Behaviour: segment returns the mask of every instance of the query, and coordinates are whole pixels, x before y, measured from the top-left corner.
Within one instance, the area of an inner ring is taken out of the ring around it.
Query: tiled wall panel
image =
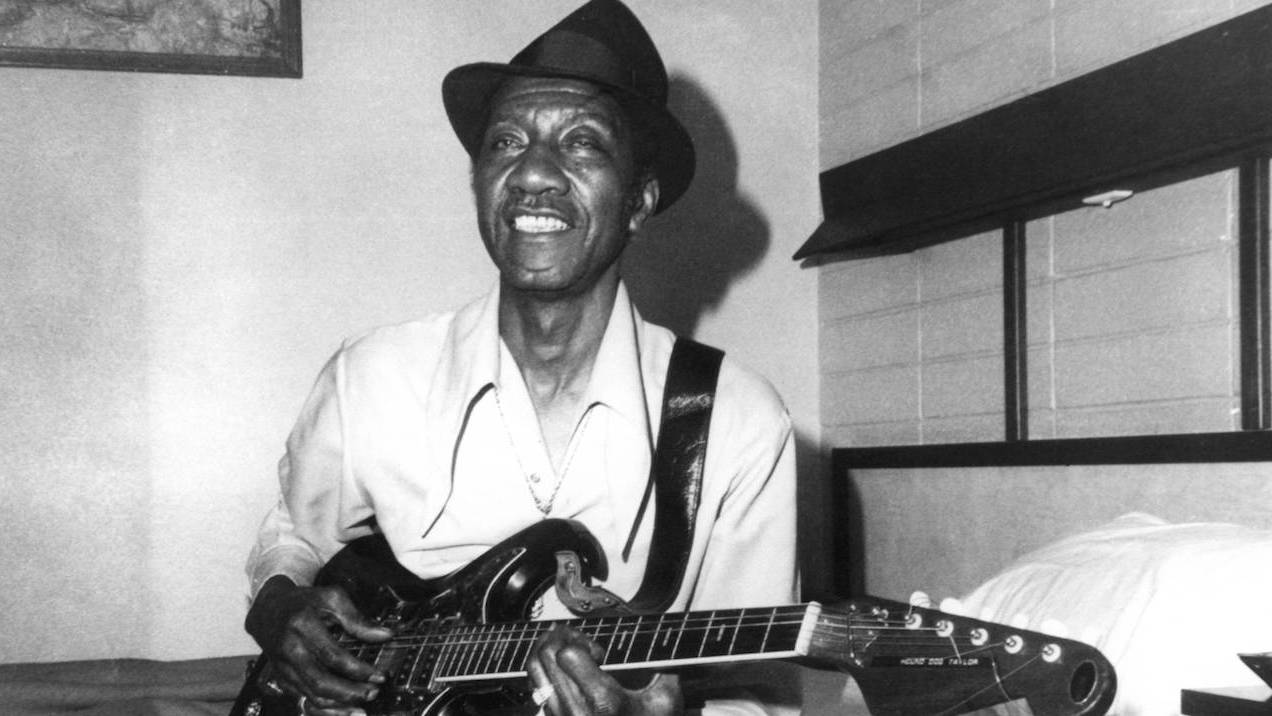
[[[1199,401],[1185,401],[1162,404],[1146,404],[1060,412],[1056,414],[1054,438],[1077,438],[1094,436],[1151,435],[1174,434],[1199,431],[1221,431],[1234,430],[1239,427],[1239,419],[1234,411],[1238,408],[1230,401],[1212,399]]]
[[[821,168],[829,168],[1135,54],[1266,4],[1268,0],[1162,0],[1123,2],[1101,0],[820,0]],[[885,35],[905,39],[902,52],[884,52],[881,46],[856,55]],[[922,107],[918,106],[917,87],[922,82]],[[917,38],[912,56],[908,51],[910,37]],[[873,83],[876,89],[864,95],[859,92]],[[864,65],[867,55],[879,64]]]
[[[822,271],[819,277],[819,314],[822,324],[843,318],[915,303],[917,298],[917,266],[912,254],[877,258],[869,261],[856,261],[837,264]]]
[[[920,273],[921,291],[923,300],[933,300],[958,294],[995,288],[1000,285],[1002,278],[1001,260],[1002,240],[1000,232],[989,232],[969,237],[957,242],[936,245],[915,254]]]
[[[987,357],[980,357],[924,363],[922,371],[922,415],[925,420],[929,418],[961,416],[994,416],[997,429],[990,433],[995,437],[1001,435],[1003,396],[1003,367],[1001,354]]]
[[[1082,338],[1136,332],[1177,325],[1229,319],[1232,313],[1229,288],[1232,278],[1232,261],[1227,251],[1216,251],[1121,267],[1056,281],[1054,304],[1055,340],[1059,342]]]
[[[943,3],[925,2],[921,16],[923,57],[926,63],[941,64],[1001,37],[1017,33],[1022,27],[1050,17],[1051,0],[951,0]]]
[[[1148,2],[1109,2],[1105,0],[1056,0],[1055,19],[1055,50],[1057,75],[1074,76],[1128,57],[1169,40],[1182,36],[1235,14],[1231,3],[1223,0],[1152,0]]]
[[[919,311],[912,309],[901,311],[846,319],[823,327],[825,337],[822,343],[821,364],[823,372],[832,373],[908,363],[913,363],[918,350],[919,328]]]
[[[1032,438],[1228,430],[1237,425],[1235,173],[1225,172],[1136,196],[1109,209],[1090,209],[1032,222],[1027,226],[1029,427]],[[1160,0],[1112,4],[1101,0],[821,0],[821,154],[823,169],[850,161],[1269,3],[1265,0]],[[992,232],[900,256],[829,264],[820,270],[824,434],[830,445],[907,444],[1003,439],[1001,235]]]
[[[830,406],[825,412],[827,421],[830,425],[840,427],[844,426],[916,420],[919,416],[918,397],[918,365],[908,365],[877,368],[829,375],[822,382],[835,394],[849,397]]]
[[[1002,299],[1000,291],[979,293],[924,305],[919,324],[922,338],[920,356],[925,361],[960,355],[990,352],[999,353],[1002,349]]]
[[[939,126],[967,115],[984,106],[986,97],[1007,98],[1044,85],[1052,76],[1051,25],[1050,21],[1038,21],[943,61],[931,64],[923,63],[921,74],[921,118],[924,125]]]

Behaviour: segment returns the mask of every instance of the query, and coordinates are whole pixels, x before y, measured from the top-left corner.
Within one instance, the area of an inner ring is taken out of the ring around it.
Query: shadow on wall
[[[679,74],[670,79],[670,107],[686,126],[696,145],[697,171],[689,191],[672,208],[649,221],[623,258],[623,273],[633,299],[646,319],[667,327],[680,335],[693,336],[703,314],[722,303],[732,282],[754,268],[767,251],[771,240],[768,221],[737,188],[738,156],[733,136],[720,110],[697,82]]]

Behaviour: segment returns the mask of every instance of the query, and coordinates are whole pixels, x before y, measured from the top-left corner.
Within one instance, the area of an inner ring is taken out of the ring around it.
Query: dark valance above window
[[[823,172],[820,179],[824,221],[793,258],[857,258],[908,251],[1015,221],[1023,221],[1079,207],[1083,199],[1114,190],[1141,191],[1211,171],[1272,145],[1272,6],[1268,6],[906,142]]]

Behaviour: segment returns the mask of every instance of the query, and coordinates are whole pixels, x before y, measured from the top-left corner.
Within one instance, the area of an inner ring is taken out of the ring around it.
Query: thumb
[[[684,706],[684,699],[679,676],[675,674],[658,672],[648,685],[639,692],[639,699],[644,713],[661,714],[679,714],[683,712]]]

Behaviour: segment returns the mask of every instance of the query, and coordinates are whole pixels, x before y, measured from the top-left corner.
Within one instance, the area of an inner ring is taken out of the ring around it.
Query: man
[[[382,532],[400,564],[424,579],[447,575],[511,534],[546,517],[577,519],[595,535],[611,566],[604,588],[629,598],[642,583],[653,527],[645,501],[673,335],[639,318],[619,277],[618,258],[649,217],[671,205],[688,187],[694,168],[692,140],[666,107],[667,76],[659,54],[638,19],[618,0],[592,0],[536,39],[508,64],[477,63],[452,70],[443,83],[444,102],[453,127],[473,161],[472,181],[480,235],[501,276],[492,294],[458,311],[373,331],[343,345],[322,372],[289,439],[280,467],[281,499],[262,525],[248,568],[255,596],[246,624],[273,664],[276,687],[297,697],[306,714],[347,714],[375,696],[387,676],[337,646],[328,633],[333,624],[365,641],[385,641],[390,633],[366,620],[340,589],[310,587],[317,569],[348,541]],[[789,418],[769,384],[726,358],[720,370],[693,542],[673,610],[786,604],[795,598],[793,445]],[[628,689],[597,667],[591,643],[579,633],[561,628],[539,642],[527,665],[530,686],[548,714],[666,714],[684,709],[679,679],[661,674],[642,687]],[[570,617],[550,593],[544,597],[544,617]]]

